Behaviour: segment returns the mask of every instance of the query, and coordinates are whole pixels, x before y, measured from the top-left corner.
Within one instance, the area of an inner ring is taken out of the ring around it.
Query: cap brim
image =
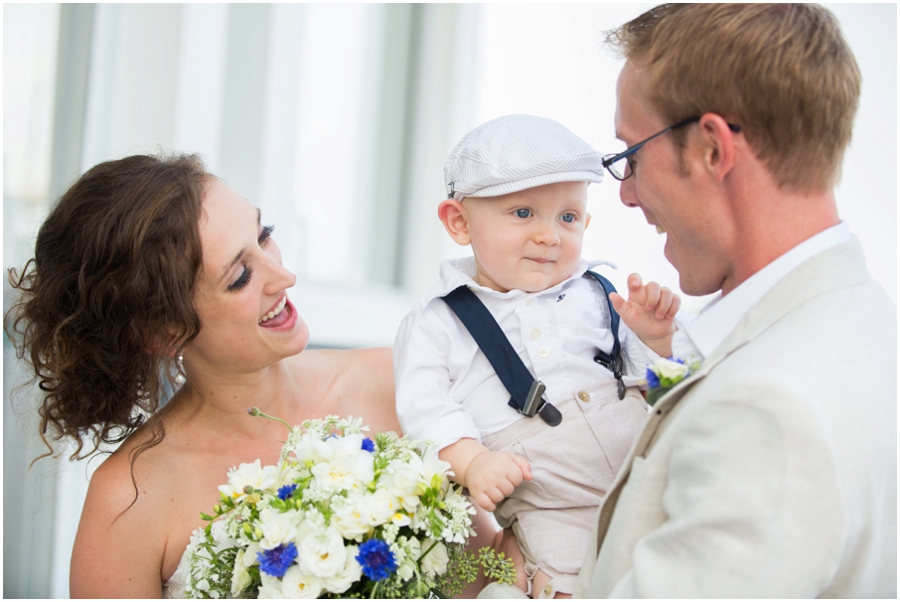
[[[457,198],[469,196],[474,197],[488,197],[501,196],[544,185],[562,182],[579,181],[594,183],[602,183],[602,175],[592,171],[571,171],[546,174],[503,183],[482,188],[469,193],[458,191],[454,194]]]

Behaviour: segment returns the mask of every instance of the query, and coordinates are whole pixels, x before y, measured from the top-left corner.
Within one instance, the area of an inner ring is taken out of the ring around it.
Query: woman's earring
[[[183,355],[178,355],[176,365],[177,373],[175,377],[175,382],[178,387],[182,386],[186,381],[183,364]]]

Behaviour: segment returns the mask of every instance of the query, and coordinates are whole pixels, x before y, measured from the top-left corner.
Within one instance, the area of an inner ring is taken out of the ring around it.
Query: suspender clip
[[[531,385],[524,406],[520,411],[524,415],[531,417],[540,412],[545,402],[542,397],[545,390],[545,386],[542,382],[535,380]]]

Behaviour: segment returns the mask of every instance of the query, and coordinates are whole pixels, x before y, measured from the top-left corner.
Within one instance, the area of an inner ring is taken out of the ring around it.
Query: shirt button
[[[553,592],[553,590],[552,586],[548,585],[544,588],[544,594],[548,596],[552,594]]]
[[[585,403],[590,401],[590,396],[587,392],[582,390],[577,393],[578,398],[583,402],[585,402]]]
[[[530,337],[534,340],[535,340],[539,339],[541,335],[541,331],[537,328],[533,328],[530,332]]]
[[[526,307],[527,306],[531,306],[532,302],[532,298],[528,298],[525,302]]]
[[[549,356],[550,354],[550,350],[547,346],[543,346],[539,348],[538,353],[540,357],[545,358]]]

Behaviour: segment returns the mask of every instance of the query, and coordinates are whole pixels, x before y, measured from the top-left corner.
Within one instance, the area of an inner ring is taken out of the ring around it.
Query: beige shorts
[[[578,391],[553,403],[564,417],[559,426],[551,427],[538,417],[521,419],[503,430],[483,438],[482,442],[491,450],[513,452],[526,458],[531,464],[533,480],[524,482],[495,509],[495,516],[503,528],[511,527],[526,558],[526,574],[530,580],[538,568],[550,575],[552,592],[572,593],[592,530],[596,528],[596,512],[648,415],[645,401],[637,388],[629,388],[623,400],[618,399],[615,380],[610,379],[589,390]]]

